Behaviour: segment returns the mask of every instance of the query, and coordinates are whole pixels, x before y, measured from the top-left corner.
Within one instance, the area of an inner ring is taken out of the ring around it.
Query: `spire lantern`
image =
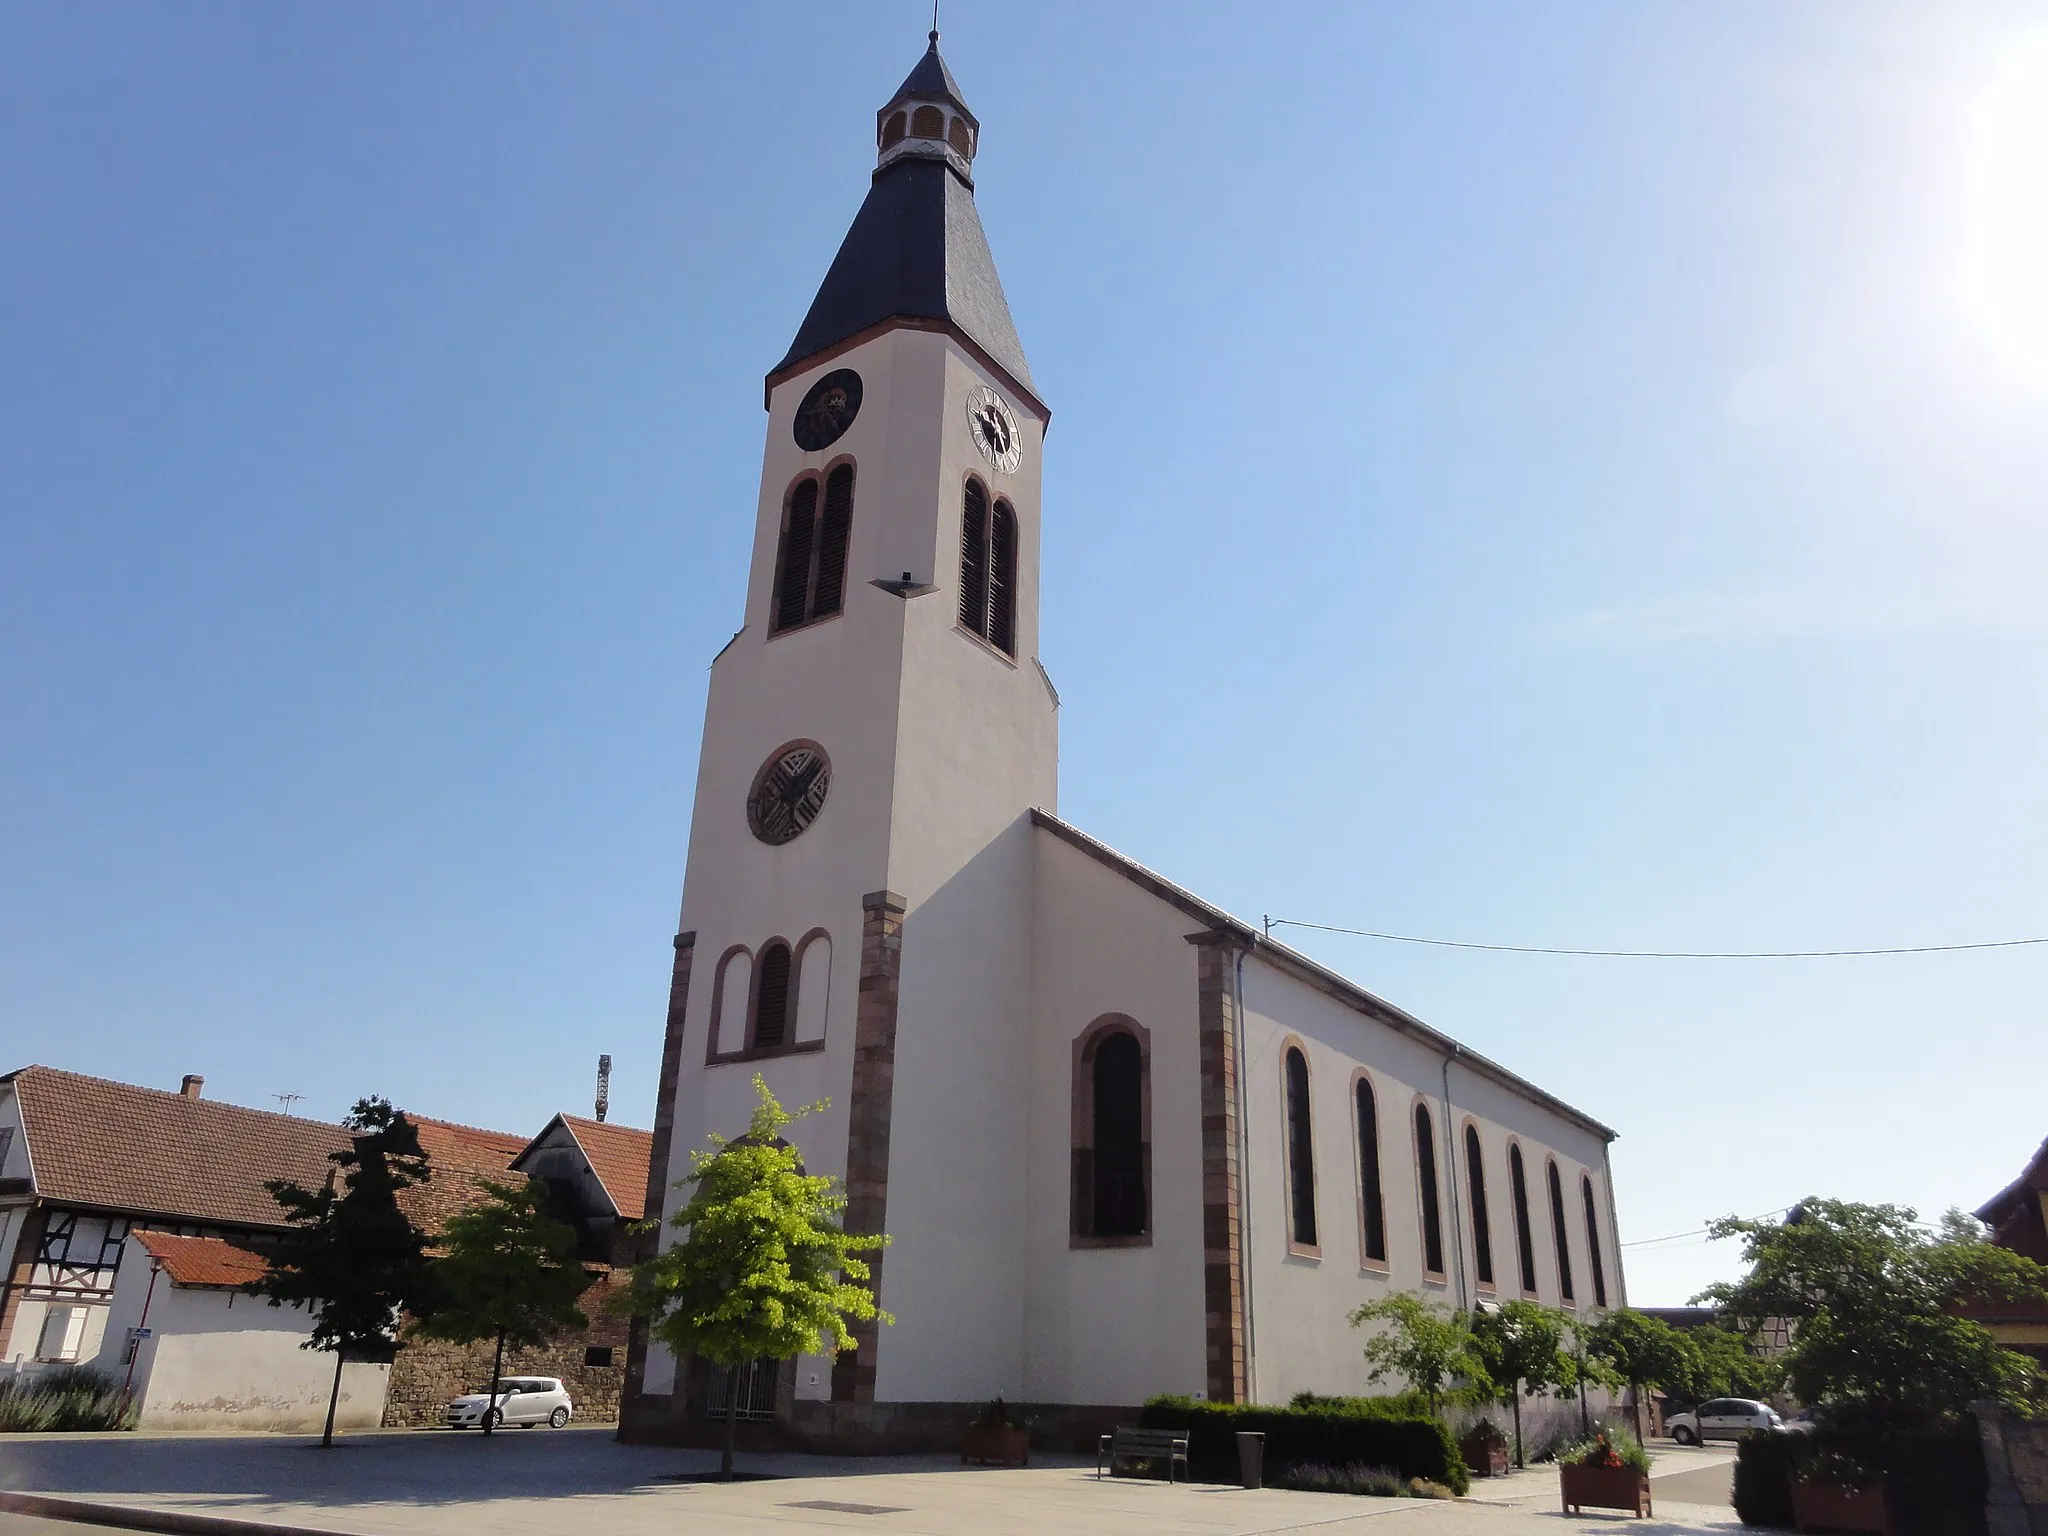
[[[886,105],[877,113],[878,173],[899,161],[910,158],[944,161],[967,185],[972,186],[971,165],[978,146],[979,122],[963,101],[957,84],[938,51],[939,32],[930,32],[927,52]]]

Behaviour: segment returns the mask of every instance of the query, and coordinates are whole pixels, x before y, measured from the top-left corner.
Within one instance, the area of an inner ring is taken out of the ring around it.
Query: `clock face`
[[[787,745],[770,758],[757,775],[747,808],[751,829],[760,840],[776,847],[796,838],[816,819],[826,799],[830,778],[830,765],[821,747],[808,742]]]
[[[980,452],[997,469],[1006,473],[1015,471],[1021,459],[1021,437],[1015,417],[1000,395],[984,384],[971,392],[965,405],[971,433]]]
[[[793,434],[796,444],[805,451],[820,451],[837,441],[856,419],[862,400],[862,380],[853,369],[837,369],[823,376],[809,390],[798,405],[793,423]]]

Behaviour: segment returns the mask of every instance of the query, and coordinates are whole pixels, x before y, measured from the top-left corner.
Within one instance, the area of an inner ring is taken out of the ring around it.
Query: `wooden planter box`
[[[1559,1467],[1564,1512],[1573,1513],[1588,1507],[1631,1511],[1641,1518],[1652,1514],[1648,1476],[1631,1468],[1586,1467],[1565,1465]]]
[[[964,1431],[962,1462],[1009,1467],[1025,1467],[1028,1462],[1028,1430],[1022,1427],[970,1425]]]
[[[1890,1536],[1883,1481],[1862,1489],[1848,1490],[1831,1484],[1793,1480],[1791,1487],[1795,1525],[1799,1532],[1837,1532],[1874,1533],[1878,1536]]]
[[[1460,1444],[1460,1453],[1473,1476],[1490,1478],[1506,1476],[1509,1469],[1509,1450],[1505,1444],[1492,1444],[1478,1440],[1468,1440]]]

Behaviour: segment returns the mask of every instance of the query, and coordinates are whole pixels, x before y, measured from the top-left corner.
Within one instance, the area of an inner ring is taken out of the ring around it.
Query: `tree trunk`
[[[1578,1393],[1581,1410],[1582,1426],[1582,1434],[1591,1435],[1590,1415],[1583,1374],[1578,1383]]]
[[[736,1437],[738,1388],[739,1380],[737,1368],[729,1368],[727,1372],[728,1401],[726,1415],[726,1437],[722,1455],[720,1474],[722,1480],[732,1480],[734,1469],[734,1452]]]
[[[483,1432],[486,1437],[493,1432],[492,1414],[498,1411],[497,1400],[500,1386],[505,1336],[505,1331],[502,1327],[497,1331],[492,1375],[488,1391],[490,1402],[483,1420]]]
[[[325,1448],[331,1448],[344,1360],[344,1351],[338,1347],[335,1351],[336,1363],[321,1445]]]
[[[1520,1381],[1513,1385],[1512,1407],[1515,1436],[1516,1466],[1521,1469],[1526,1467],[1522,1434],[1520,1406],[1521,1398]]]

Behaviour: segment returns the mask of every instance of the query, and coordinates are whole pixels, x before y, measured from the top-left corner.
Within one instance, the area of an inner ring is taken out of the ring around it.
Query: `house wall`
[[[140,1344],[133,1361],[133,1393],[144,1429],[232,1429],[250,1431],[310,1431],[323,1426],[333,1381],[334,1355],[301,1347],[311,1332],[311,1316],[299,1307],[272,1307],[261,1299],[224,1290],[181,1287],[160,1273],[151,1294],[151,1256],[132,1238],[106,1316],[106,1335],[95,1364],[119,1381],[129,1378],[128,1329],[142,1324],[145,1308],[151,1337]],[[349,1362],[343,1367],[336,1429],[372,1429],[382,1422],[388,1365]]]
[[[1594,1131],[1453,1057],[1448,1115],[1444,1113],[1444,1051],[1369,1016],[1255,955],[1244,966],[1249,1239],[1255,1400],[1281,1403],[1302,1390],[1343,1395],[1386,1390],[1370,1382],[1346,1314],[1361,1303],[1405,1290],[1455,1306],[1520,1296],[1506,1150],[1510,1137],[1519,1142],[1525,1162],[1538,1284],[1534,1299],[1561,1306],[1544,1170],[1549,1156],[1558,1157],[1579,1316],[1596,1314],[1578,1179],[1583,1172],[1593,1176],[1609,1303],[1621,1304],[1621,1275],[1606,1189],[1602,1138]],[[1292,1252],[1282,1057],[1290,1044],[1300,1044],[1309,1064],[1319,1253]],[[1371,1075],[1378,1107],[1388,1260],[1384,1268],[1367,1264],[1362,1248],[1361,1189],[1353,1084],[1359,1069]],[[1442,1279],[1425,1274],[1413,1109],[1419,1099],[1430,1106],[1438,1162],[1446,1264]],[[1482,1139],[1496,1287],[1487,1293],[1477,1287],[1461,1133],[1469,1116]]]
[[[1048,832],[1035,833],[1037,888],[1034,915],[1033,1015],[1028,1086],[1031,1107],[1025,1352],[1021,1394],[1025,1401],[1132,1406],[1159,1392],[1203,1393],[1205,1380],[1200,1088],[1196,1024],[1197,952],[1185,936],[1197,926],[1191,919]],[[1103,1014],[1124,1014],[1148,1031],[1151,1116],[1150,1242],[1143,1246],[1097,1248],[1075,1245],[1071,1235],[1071,1159],[1076,1042]]]

